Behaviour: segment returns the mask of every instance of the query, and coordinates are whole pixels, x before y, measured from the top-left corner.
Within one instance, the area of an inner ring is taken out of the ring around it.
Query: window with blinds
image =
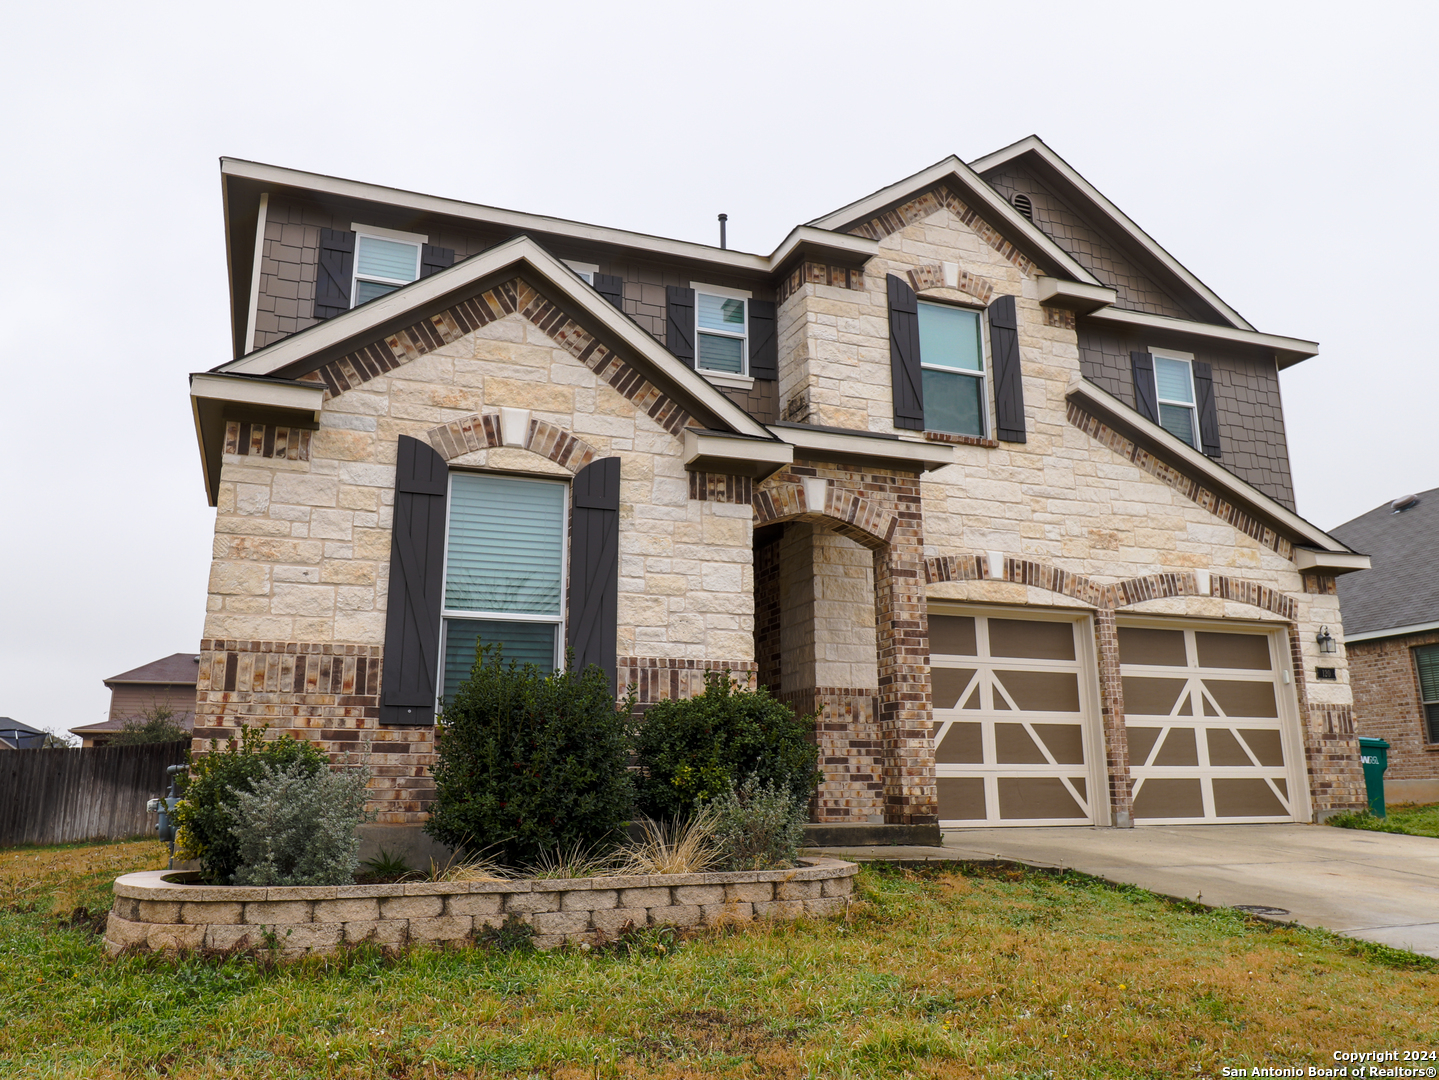
[[[451,473],[445,571],[442,697],[450,700],[473,666],[477,643],[502,647],[505,659],[550,668],[559,667],[564,594],[567,484],[487,474]]]
[[[918,316],[925,427],[931,430],[981,437],[986,434],[984,345],[980,313],[970,309],[919,301]]]
[[[1160,426],[1190,445],[1197,447],[1195,412],[1195,394],[1193,382],[1192,362],[1188,359],[1165,356],[1154,353],[1154,368]]]
[[[702,369],[737,375],[746,374],[747,352],[747,299],[709,294],[696,289],[696,303],[698,366]]]
[[[1432,744],[1439,744],[1439,645],[1430,645],[1414,649],[1414,655],[1419,677],[1422,706],[1425,716],[1427,741]]]
[[[355,278],[353,293],[355,306],[393,291],[417,279],[419,275],[420,245],[362,234],[356,237]]]

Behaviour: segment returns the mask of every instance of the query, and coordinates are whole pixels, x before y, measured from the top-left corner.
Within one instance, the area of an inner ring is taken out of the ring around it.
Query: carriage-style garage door
[[[1290,821],[1306,813],[1301,804],[1303,779],[1290,768],[1303,754],[1293,743],[1296,736],[1277,636],[1264,632],[1241,633],[1141,624],[1119,626],[1119,647],[1133,792],[1133,814],[1137,824]]]
[[[1086,641],[1088,621],[1055,613],[1035,618],[1004,611],[968,614],[936,614],[929,615],[939,814],[943,826],[1103,824],[1105,786],[1090,764],[1100,759],[1093,680],[1094,662]]]

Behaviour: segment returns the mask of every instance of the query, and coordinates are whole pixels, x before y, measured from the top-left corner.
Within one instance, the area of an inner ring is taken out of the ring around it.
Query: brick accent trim
[[[1298,626],[1291,624],[1288,633],[1292,667],[1296,675],[1295,684],[1312,806],[1315,815],[1336,811],[1363,809],[1368,803],[1351,707],[1346,705],[1309,704],[1307,695],[1306,665]]]
[[[806,285],[811,284],[843,288],[861,292],[865,287],[863,270],[812,262],[803,262],[778,287],[775,303],[782,303]]]
[[[816,714],[815,738],[820,754],[820,766],[824,774],[815,796],[813,817],[817,822],[860,823],[882,820],[885,810],[885,743],[878,728],[879,696],[878,688],[818,687],[811,691],[800,691],[785,696],[800,715]]]
[[[1111,816],[1114,824],[1124,826],[1132,825],[1133,782],[1131,772],[1123,699],[1116,619],[1114,609],[1103,608],[1096,610],[1093,624],[1095,638],[1102,721],[1104,736]]]
[[[619,656],[617,660],[617,686],[622,695],[633,686],[641,708],[662,700],[689,698],[703,692],[705,673],[711,671],[728,671],[742,684],[753,687],[758,664],[752,661],[736,660],[701,660],[674,658]]]
[[[724,474],[689,472],[689,496],[690,500],[749,505],[753,502],[753,480],[748,477]]]
[[[1119,609],[1151,600],[1185,596],[1210,596],[1255,606],[1291,621],[1297,617],[1297,601],[1265,585],[1216,574],[1210,574],[1208,592],[1201,591],[1195,573],[1189,572],[1146,575],[1103,585],[1086,576],[1061,569],[1050,564],[1005,556],[1002,581],[1040,588],[1072,598],[1099,609]],[[984,555],[969,554],[931,557],[925,560],[926,583],[990,579],[988,561]]]
[[[926,264],[910,270],[905,273],[917,294],[931,289],[956,288],[960,291],[974,297],[987,305],[994,295],[996,287],[993,281],[963,269],[958,270],[958,281],[956,286],[950,286],[946,283],[943,264]]]
[[[1257,519],[1162,461],[1081,408],[1073,401],[1067,407],[1067,419],[1071,424],[1215,516],[1289,560],[1293,560],[1293,543]]]
[[[765,481],[753,494],[754,528],[787,520],[807,520],[820,523],[872,550],[888,544],[899,524],[896,515],[854,490],[849,485],[827,478],[825,505],[816,507],[808,505],[802,481],[807,476],[818,476],[817,470],[803,466],[791,466]]]
[[[309,461],[312,431],[307,429],[252,423],[232,420],[226,422],[223,453],[297,461]]]
[[[447,462],[470,452],[503,446],[499,412],[471,415],[431,429],[427,433],[427,439]],[[531,418],[526,433],[524,448],[542,456],[574,473],[585,467],[600,455],[596,449],[564,428],[536,418]]]
[[[989,246],[1011,262],[1026,276],[1036,277],[1036,265],[946,186],[940,185],[847,230],[852,234],[859,235],[875,240],[880,240],[942,209],[947,209],[981,237]]]
[[[422,320],[300,377],[304,381],[325,385],[327,400],[367,382],[510,314],[517,314],[533,324],[672,434],[680,434],[692,419],[678,403],[659,390],[620,355],[597,341],[590,333],[517,277],[468,299],[426,320]]]
[[[1077,320],[1076,313],[1067,309],[1044,306],[1042,308],[1045,325],[1073,331],[1077,329]]]
[[[1308,594],[1327,595],[1337,595],[1336,579],[1334,575],[1310,571],[1301,574],[1303,591]]]
[[[927,441],[960,445],[976,446],[993,450],[999,446],[998,440],[990,438],[984,438],[937,431],[925,430],[922,434]]]

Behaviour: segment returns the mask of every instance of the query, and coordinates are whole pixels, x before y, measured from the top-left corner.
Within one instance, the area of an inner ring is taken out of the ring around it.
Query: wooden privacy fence
[[[0,847],[27,844],[49,844],[95,839],[116,839],[155,833],[156,816],[145,811],[148,799],[167,793],[166,767],[185,762],[189,741],[171,743],[77,749],[36,749],[0,751]]]

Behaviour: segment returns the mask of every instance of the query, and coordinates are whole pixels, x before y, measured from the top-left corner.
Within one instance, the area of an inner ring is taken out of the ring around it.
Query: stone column
[[[1131,777],[1125,720],[1115,612],[1113,608],[1101,607],[1095,611],[1094,626],[1101,706],[1112,822],[1117,827],[1132,827],[1133,782]]]
[[[879,700],[879,728],[884,754],[884,818],[890,824],[932,825],[938,822],[934,753],[932,737],[932,697],[921,527],[917,521],[896,528],[889,544],[874,552],[874,569]]]

